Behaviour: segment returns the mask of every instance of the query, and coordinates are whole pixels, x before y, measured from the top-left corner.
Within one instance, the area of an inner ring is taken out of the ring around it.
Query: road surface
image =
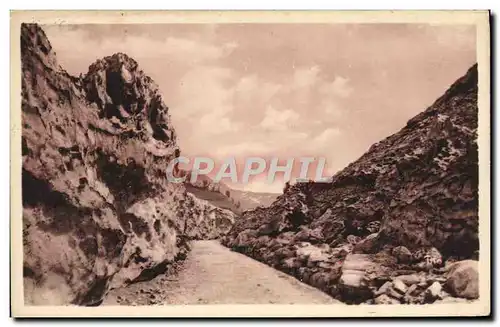
[[[192,245],[192,249],[185,262],[174,276],[161,275],[149,281],[137,283],[121,288],[112,290],[105,299],[102,305],[158,305],[181,304],[323,304],[340,303],[324,293],[268,266],[239,253],[233,252],[221,245],[216,241],[194,241]]]

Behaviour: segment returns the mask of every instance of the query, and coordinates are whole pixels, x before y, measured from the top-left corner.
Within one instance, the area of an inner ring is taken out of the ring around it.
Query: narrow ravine
[[[168,276],[161,275],[151,280],[112,290],[106,297],[102,305],[157,305],[180,304],[303,304],[325,304],[340,303],[326,294],[314,288],[300,282],[294,278],[241,254],[229,250],[221,245],[216,241],[193,241],[192,250],[187,258],[176,274]]]

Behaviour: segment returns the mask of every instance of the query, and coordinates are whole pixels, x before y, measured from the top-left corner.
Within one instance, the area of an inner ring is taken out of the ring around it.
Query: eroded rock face
[[[182,184],[172,184],[167,181],[166,172],[169,162],[180,153],[176,143],[176,135],[166,106],[156,85],[139,68],[135,61],[124,54],[117,54],[97,61],[91,65],[87,74],[81,78],[71,76],[59,66],[49,41],[39,26],[31,24],[23,24],[21,36],[22,71],[22,178],[25,299],[29,304],[98,304],[109,287],[141,279],[162,270],[175,260],[184,257],[188,249],[187,239],[215,238],[229,230],[234,219],[233,213],[215,207],[188,194]]]
[[[402,270],[412,274],[421,271],[429,273],[434,269],[439,269],[448,259],[459,260],[473,258],[477,255],[478,245],[478,158],[476,138],[477,134],[477,64],[461,77],[429,108],[409,121],[405,127],[393,135],[375,144],[361,157],[334,176],[331,183],[299,183],[291,186],[269,207],[245,212],[222,242],[231,248],[241,233],[245,233],[245,243],[252,246],[240,246],[235,249],[286,271],[288,267],[297,265],[295,260],[288,259],[284,267],[275,259],[277,251],[283,247],[292,248],[301,242],[329,246],[331,255],[329,260],[335,259],[342,264],[348,254],[382,254],[392,259],[384,265],[395,271]],[[331,263],[324,261],[325,269],[317,261],[313,266],[308,263],[294,268],[292,273],[308,283],[310,275],[330,272]],[[342,299],[342,292],[329,286],[322,289]],[[355,273],[347,274],[343,284],[356,283]],[[338,285],[341,274],[337,274],[332,283]],[[364,284],[363,299],[371,286]],[[401,296],[396,300],[404,302],[404,294],[395,293]],[[383,297],[378,302],[392,302]],[[263,237],[268,237],[264,243],[258,240]],[[356,303],[357,299],[343,298]],[[350,298],[353,292],[344,292]],[[437,286],[431,291],[436,293]]]

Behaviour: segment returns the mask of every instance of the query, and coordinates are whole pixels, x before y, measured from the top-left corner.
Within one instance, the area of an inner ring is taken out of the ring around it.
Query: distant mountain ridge
[[[234,189],[221,181],[216,183],[209,177],[205,175],[198,175],[195,183],[191,183],[190,178],[190,172],[187,172],[183,175],[186,175],[185,184],[187,190],[199,198],[206,200],[219,207],[230,210],[238,214],[240,214],[245,211],[254,209],[258,207],[265,207],[272,204],[280,194],[274,193],[267,193],[253,192]]]

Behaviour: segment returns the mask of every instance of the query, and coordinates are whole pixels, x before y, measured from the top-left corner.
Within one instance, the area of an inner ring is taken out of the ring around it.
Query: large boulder
[[[347,303],[361,303],[373,297],[374,289],[377,289],[384,278],[389,279],[389,269],[382,264],[377,258],[372,255],[364,254],[348,254],[342,266],[342,274],[339,280],[339,284],[342,300]]]
[[[474,260],[465,260],[454,263],[450,266],[447,274],[446,285],[448,292],[456,297],[471,299],[475,299],[479,298],[479,277],[478,262]]]
[[[379,249],[380,242],[380,238],[379,233],[372,233],[365,238],[361,240],[361,241],[354,245],[353,250],[354,253],[374,253],[378,251]]]
[[[231,247],[238,248],[244,248],[242,249],[248,248],[255,245],[258,233],[254,230],[248,229],[249,230],[245,230],[238,234],[238,236],[229,244]]]

